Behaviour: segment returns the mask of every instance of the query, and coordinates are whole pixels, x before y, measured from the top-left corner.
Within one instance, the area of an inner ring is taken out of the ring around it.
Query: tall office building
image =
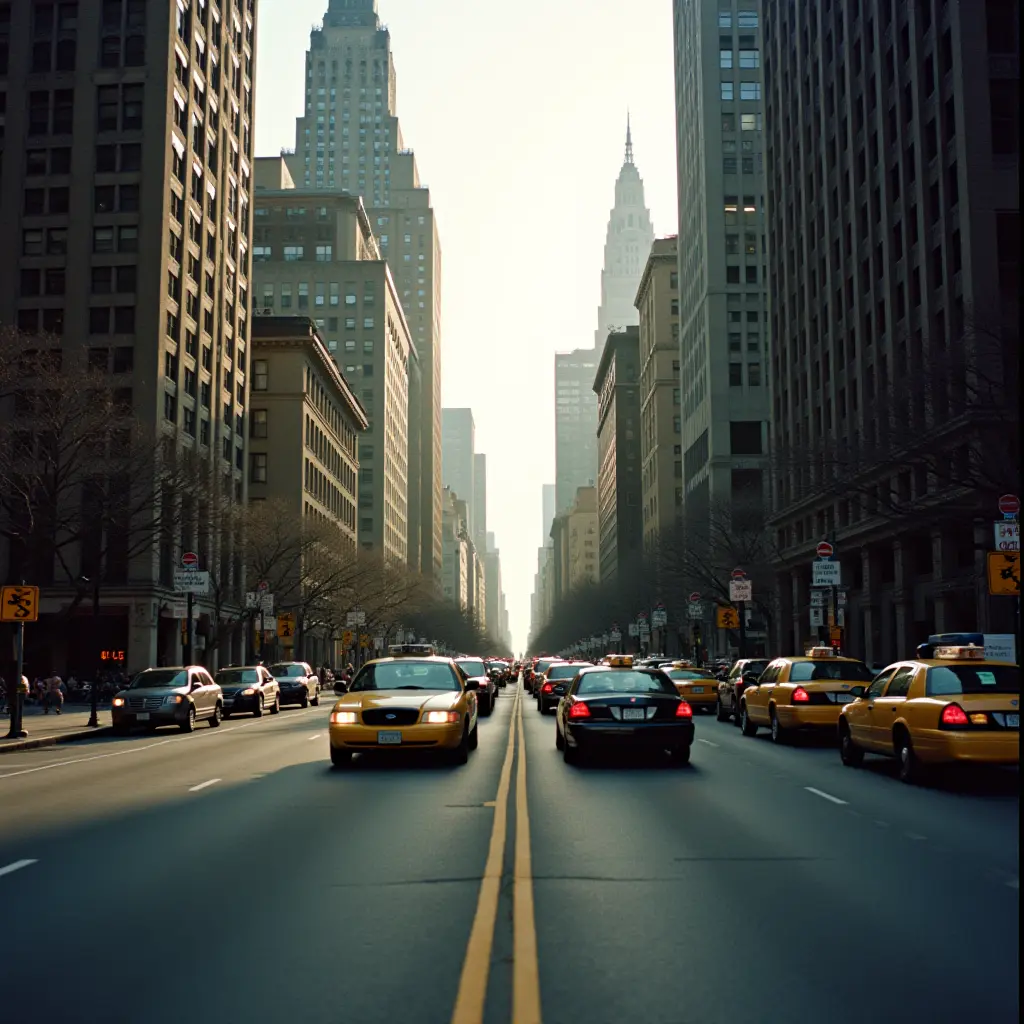
[[[441,536],[442,484],[441,443],[441,250],[429,190],[421,185],[414,153],[404,143],[396,111],[396,75],[389,31],[380,21],[377,0],[330,0],[322,25],[312,31],[306,61],[305,110],[297,120],[295,152],[287,157],[295,182],[315,189],[341,189],[364,197],[382,252],[390,264],[420,364],[412,403],[416,416],[411,428],[421,436],[413,442],[413,459],[410,466],[410,505],[412,546],[419,547],[421,571],[430,578],[438,577],[442,569]]]
[[[473,518],[475,489],[474,485],[475,463],[475,425],[472,410],[468,408],[444,408],[442,412],[442,471],[444,486],[452,491],[456,496],[467,504],[466,524],[471,540],[475,531]]]
[[[1019,3],[1007,0],[976,2],[862,0],[859,4],[793,4],[764,0],[772,327],[773,448],[781,462],[774,496],[785,650],[809,635],[809,569],[817,541],[831,536],[849,594],[844,645],[872,663],[903,657],[930,633],[952,631],[1013,632],[1013,601],[987,595],[984,561],[997,497],[1019,478]]]
[[[766,320],[760,21],[760,0],[674,0],[674,19],[679,228],[678,232],[682,478],[682,513],[696,527],[709,507],[728,505],[739,495],[752,502],[759,502],[766,451],[769,404],[765,370]]]
[[[542,534],[545,544],[550,543],[550,535],[551,525],[556,513],[556,484],[543,484],[542,489]]]
[[[109,0],[103,3],[0,2],[0,322],[60,336],[65,363],[110,371],[124,402],[138,419],[204,457],[226,493],[243,502],[248,398],[252,141],[256,0],[228,5],[173,4],[162,0]],[[73,617],[60,632],[68,664],[90,666],[96,644],[124,651],[129,665],[142,666],[180,659],[179,625],[170,615],[172,572],[182,552],[202,540],[211,558],[232,557],[230,537],[205,537],[199,524],[123,567],[95,567],[104,577],[97,627]],[[58,612],[78,596],[79,584],[55,585],[45,590],[43,612]],[[240,567],[229,587],[237,594],[242,584]]]
[[[487,551],[487,462],[486,454],[474,452],[472,505],[473,541],[481,559]]]
[[[596,485],[597,471],[597,397],[593,392],[592,387],[601,349],[581,349],[568,353],[555,354],[556,515],[567,511],[575,501],[577,488]]]
[[[625,157],[615,187],[615,197],[607,228],[601,284],[601,301],[598,311],[598,324],[595,334],[595,348],[603,349],[609,333],[639,323],[634,301],[654,234],[649,212],[645,205],[643,182],[634,161],[631,129],[627,122]]]

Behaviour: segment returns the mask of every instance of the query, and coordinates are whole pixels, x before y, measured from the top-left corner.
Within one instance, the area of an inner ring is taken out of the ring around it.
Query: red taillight
[[[542,689],[542,693],[551,693],[553,690],[553,685],[549,682],[543,684]]]
[[[692,719],[693,715],[693,711],[691,705],[683,699],[677,707],[676,716],[678,718],[685,718]]]
[[[967,714],[959,704],[953,703],[946,706],[943,710],[941,716],[941,723],[948,726],[965,727],[969,725],[969,720]]]
[[[797,687],[792,694],[791,701],[794,703],[810,703],[810,697],[807,691],[802,687]]]
[[[590,712],[586,703],[580,702],[574,702],[569,709],[569,719],[578,719],[590,717]]]

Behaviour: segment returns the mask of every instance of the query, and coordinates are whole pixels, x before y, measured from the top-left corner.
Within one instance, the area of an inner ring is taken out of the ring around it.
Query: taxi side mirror
[[[866,687],[858,685],[859,686],[852,686],[849,692],[855,697],[858,698],[862,698],[866,692]]]
[[[479,689],[479,681],[476,679],[470,679],[465,682],[466,689],[472,691]]]

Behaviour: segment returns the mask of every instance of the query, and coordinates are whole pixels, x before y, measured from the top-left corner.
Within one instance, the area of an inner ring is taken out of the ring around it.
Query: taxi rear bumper
[[[691,705],[696,708],[709,708],[717,706],[718,696],[717,689],[706,688],[705,692],[696,694],[679,691],[679,695]]]
[[[843,704],[830,705],[810,705],[803,707],[788,705],[776,705],[775,710],[779,725],[785,729],[836,729]]]
[[[331,747],[348,751],[419,749],[455,749],[460,743],[465,722],[461,720],[455,723],[432,725],[417,724],[393,728],[359,725],[329,725],[329,738]],[[378,733],[401,733],[401,743],[380,743]]]
[[[618,723],[611,720],[598,723],[567,722],[565,726],[566,739],[571,745],[585,751],[612,748],[628,748],[654,750],[667,749],[692,745],[695,730],[692,721],[681,720],[677,722],[657,723]]]
[[[979,731],[971,733],[941,730],[918,730],[911,734],[914,751],[921,761],[931,763],[966,763],[1004,765],[1015,765],[1019,763],[1019,730]]]

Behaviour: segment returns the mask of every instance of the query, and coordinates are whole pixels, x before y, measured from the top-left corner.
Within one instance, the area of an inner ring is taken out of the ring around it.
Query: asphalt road
[[[481,728],[479,749],[463,769],[426,761],[359,760],[349,773],[328,767],[325,706],[178,735],[91,741],[0,756],[0,1019],[40,1024],[261,1022],[452,1024],[713,1024],[738,1021],[831,1024],[908,1021],[1001,1023],[1018,1019],[1019,902],[1017,777],[1002,774],[920,788],[905,787],[883,761],[852,771],[825,745],[778,746],[699,716],[693,762],[687,769],[621,759],[569,769],[554,748],[554,721],[525,700],[519,717],[511,687]]]

